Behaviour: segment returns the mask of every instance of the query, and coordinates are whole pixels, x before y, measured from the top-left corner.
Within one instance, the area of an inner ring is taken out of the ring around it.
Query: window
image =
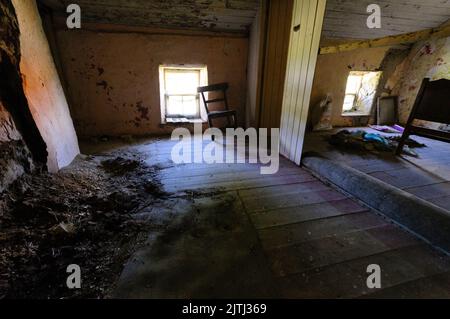
[[[343,115],[369,115],[371,111],[380,77],[382,72],[353,71],[348,76],[343,107]]]
[[[199,96],[197,92],[197,87],[207,85],[207,71],[206,67],[168,66],[160,66],[160,73],[162,123],[173,122],[189,122],[195,120],[199,120],[204,117]]]

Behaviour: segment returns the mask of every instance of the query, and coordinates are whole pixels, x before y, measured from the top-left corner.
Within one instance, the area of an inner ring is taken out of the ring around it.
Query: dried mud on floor
[[[161,191],[161,186],[158,179],[159,166],[150,166],[142,160],[143,156],[138,151],[127,150],[113,152],[97,156],[81,156],[68,168],[57,174],[38,174],[24,177],[13,185],[10,189],[0,195],[0,299],[5,298],[101,298],[106,297],[122,270],[123,265],[132,253],[137,244],[151,231],[163,225],[154,225],[149,219],[145,221],[134,218],[134,214],[147,207],[163,201],[168,195]],[[82,268],[82,290],[69,290],[66,286],[67,266],[71,264],[77,264]]]

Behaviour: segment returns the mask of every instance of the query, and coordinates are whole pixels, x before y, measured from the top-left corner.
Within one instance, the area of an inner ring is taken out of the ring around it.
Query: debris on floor
[[[343,148],[361,151],[378,152],[392,152],[396,150],[401,136],[384,136],[380,134],[371,133],[361,130],[352,131],[346,130],[342,130],[335,134],[330,136],[328,141],[331,145]],[[425,147],[426,145],[418,142],[410,138],[405,141],[405,146],[403,150],[404,153],[411,156],[417,157],[419,155],[411,148]]]
[[[150,222],[136,220],[132,215],[143,208],[151,206],[167,195],[162,191],[157,175],[159,168],[147,165],[138,153],[124,151],[100,156],[81,156],[68,168],[57,174],[42,174],[25,177],[18,181],[7,191],[0,194],[0,298],[36,298],[40,299],[55,298],[104,298],[120,273],[124,263],[129,257],[139,240],[145,240],[151,226]],[[66,287],[67,265],[77,264],[81,267],[83,290],[70,290]]]
[[[377,131],[379,131],[385,133],[394,133],[398,134],[399,133],[403,133],[404,130],[405,129],[398,125],[391,126],[381,125],[369,125],[369,127]]]

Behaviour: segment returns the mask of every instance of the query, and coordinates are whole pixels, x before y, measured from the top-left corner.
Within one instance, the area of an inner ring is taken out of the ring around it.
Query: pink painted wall
[[[32,115],[47,146],[48,156],[48,170],[54,172],[70,164],[79,153],[78,142],[67,103],[42,25],[35,0],[12,0],[19,21],[21,52],[22,57],[20,67],[23,78],[24,89]]]
[[[69,31],[63,28],[57,31],[57,40],[72,102],[74,121],[78,134],[83,137],[107,135],[111,136],[130,135],[164,134],[172,132],[173,126],[160,124],[161,120],[159,77],[158,69],[161,64],[207,64],[209,83],[230,82],[229,97],[230,106],[238,111],[239,122],[243,126],[245,119],[246,89],[246,78],[248,38],[239,37],[185,35],[124,31],[97,29],[90,30],[84,29],[76,31]]]

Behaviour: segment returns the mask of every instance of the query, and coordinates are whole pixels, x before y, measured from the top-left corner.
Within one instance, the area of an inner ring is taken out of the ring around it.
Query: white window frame
[[[377,83],[377,87],[382,74],[382,71],[350,71],[347,77],[346,87],[345,90],[344,101],[342,105],[342,116],[361,116],[361,115],[365,116],[371,114],[371,110],[367,108],[363,108],[359,107],[355,108],[357,102],[364,84],[364,77],[368,74],[372,73],[376,76],[378,76]],[[359,85],[356,89],[356,92],[348,92],[348,81],[351,76],[356,76],[361,78]],[[348,96],[353,97],[353,104],[352,109],[348,110],[344,110],[345,101]],[[375,94],[374,97],[375,99]]]
[[[204,86],[208,85],[208,74],[206,65],[160,65],[159,69],[160,85],[161,120],[161,123],[166,124],[168,121],[173,122],[197,122],[201,121],[204,122],[207,120],[207,116],[205,108],[199,94],[196,92],[192,92],[192,94],[169,94],[166,90],[166,70],[183,72],[184,71],[199,71],[199,86]],[[167,113],[168,100],[170,96],[195,97],[198,105],[198,113],[194,116],[183,116],[183,114],[178,114],[170,117]]]

